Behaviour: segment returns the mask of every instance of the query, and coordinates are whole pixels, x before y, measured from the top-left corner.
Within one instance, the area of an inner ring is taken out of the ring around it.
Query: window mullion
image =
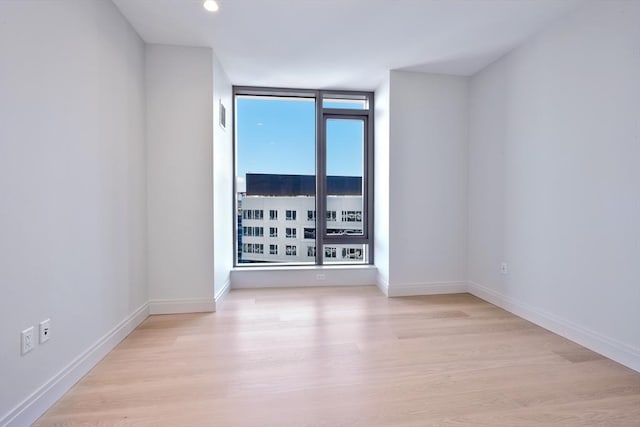
[[[324,114],[322,104],[322,93],[319,91],[316,92],[316,241],[316,265],[323,265],[323,254],[324,238],[326,226],[326,153],[324,129]]]

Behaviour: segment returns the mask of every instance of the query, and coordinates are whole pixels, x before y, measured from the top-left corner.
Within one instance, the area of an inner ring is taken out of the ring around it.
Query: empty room
[[[0,0],[0,427],[97,426],[640,426],[640,0]]]

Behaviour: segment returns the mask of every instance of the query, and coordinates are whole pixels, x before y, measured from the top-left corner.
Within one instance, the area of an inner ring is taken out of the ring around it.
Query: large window
[[[290,264],[309,264],[372,263],[373,200],[372,196],[373,134],[373,93],[234,87],[235,110],[235,148],[236,242],[236,265],[285,263]],[[277,251],[278,244],[282,244],[285,251]],[[278,234],[278,225],[285,231]]]

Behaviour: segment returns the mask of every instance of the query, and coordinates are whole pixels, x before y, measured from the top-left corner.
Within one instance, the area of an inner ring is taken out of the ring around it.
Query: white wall
[[[146,67],[148,178],[147,194],[148,210],[148,269],[149,291],[152,312],[180,311],[190,306],[193,311],[214,310],[213,196],[213,57],[211,49],[153,45],[146,45]]]
[[[463,291],[466,287],[467,182],[467,155],[468,83],[466,78],[460,77],[397,71],[392,71],[390,76],[389,171],[389,294],[394,295],[414,293]]]
[[[233,110],[232,87],[228,77],[214,54],[213,59],[213,132],[214,136],[213,145],[213,200],[214,244],[214,287],[217,300],[230,286],[230,272],[233,266],[233,230],[235,222],[233,211]],[[222,128],[219,123],[221,101],[226,110],[226,127]]]
[[[640,2],[591,2],[474,77],[471,84],[470,156],[469,276],[475,290],[503,302],[572,338],[636,369],[640,369],[640,190],[640,11]],[[498,275],[499,263],[502,259],[510,264],[510,273],[505,276]]]
[[[377,283],[384,293],[388,293],[389,273],[389,168],[389,146],[390,142],[389,135],[389,107],[390,99],[389,89],[390,79],[388,75],[382,84],[376,89],[374,99],[375,103],[374,118],[375,131],[374,155],[374,263],[378,270]]]
[[[19,404],[41,394],[40,385],[55,386],[54,379],[102,338],[147,302],[145,245],[146,239],[144,112],[144,70],[143,43],[110,1],[67,0],[54,2],[0,1],[0,260],[0,425],[18,414],[17,425],[27,425],[39,414],[37,409],[21,417]],[[20,331],[47,318],[51,318],[51,340],[24,356],[20,356]]]
[[[348,286],[371,285],[376,284],[377,269],[369,265],[325,265],[321,266],[296,266],[280,267],[276,266],[266,267],[247,267],[235,269],[231,272],[232,288],[244,288],[295,287],[324,286]]]

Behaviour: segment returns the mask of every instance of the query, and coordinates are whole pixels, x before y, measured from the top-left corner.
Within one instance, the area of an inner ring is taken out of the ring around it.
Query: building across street
[[[315,175],[246,174],[246,192],[238,193],[237,220],[238,263],[314,263],[316,255],[316,241]],[[337,176],[327,176],[327,192],[328,196],[326,205],[327,231],[329,235],[363,235],[362,194],[362,181],[361,177]],[[324,263],[367,263],[367,246],[360,244],[328,244],[323,247]]]

